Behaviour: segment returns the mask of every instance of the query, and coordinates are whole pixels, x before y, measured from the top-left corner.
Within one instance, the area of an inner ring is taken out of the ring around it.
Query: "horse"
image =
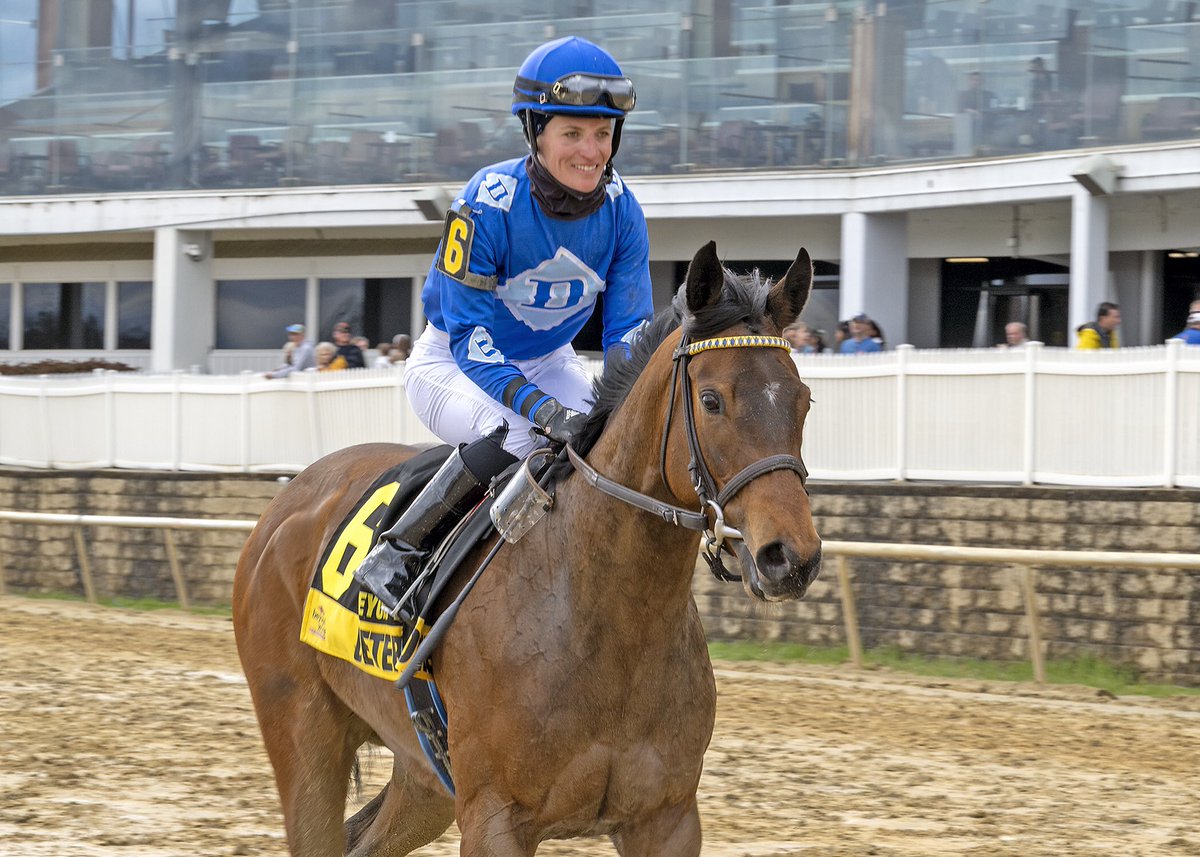
[[[296,631],[315,566],[336,528],[379,473],[416,453],[403,445],[374,443],[344,448],[313,463],[281,490],[264,511],[240,555],[233,587],[235,640],[281,800],[288,845],[293,857],[394,857],[430,843],[457,821],[463,856],[526,857],[545,840],[607,835],[621,857],[696,857],[702,844],[697,789],[715,718],[716,687],[704,631],[690,589],[703,529],[718,562],[734,560],[749,598],[771,602],[801,598],[820,570],[821,542],[814,526],[800,457],[803,427],[812,400],[779,333],[799,315],[811,289],[812,263],[803,248],[780,281],[725,270],[711,241],[696,253],[671,307],[655,315],[625,361],[611,361],[594,386],[595,404],[573,457],[583,473],[560,462],[550,487],[554,508],[517,542],[503,545],[470,591],[431,660],[447,715],[454,793],[452,797],[422,753],[400,696],[390,683],[302,643]],[[347,821],[346,801],[357,750],[365,744],[384,745],[395,759],[383,790]],[[475,561],[497,541],[494,533],[473,551]]]

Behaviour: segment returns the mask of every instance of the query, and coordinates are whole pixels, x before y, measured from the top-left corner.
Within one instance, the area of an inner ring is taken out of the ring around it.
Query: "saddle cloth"
[[[443,445],[424,451],[380,475],[364,493],[329,540],[317,564],[305,604],[300,637],[305,644],[346,661],[373,676],[394,681],[401,675],[424,636],[437,618],[433,608],[438,596],[475,545],[495,530],[488,514],[493,495],[486,496],[435,554],[437,565],[414,594],[411,614],[418,618],[410,625],[388,614],[379,600],[355,579],[354,572],[377,542],[380,534],[390,528],[448,457],[453,448]],[[446,713],[428,663],[417,670],[405,690],[405,699],[422,749],[442,784],[452,796],[454,789],[448,750]]]

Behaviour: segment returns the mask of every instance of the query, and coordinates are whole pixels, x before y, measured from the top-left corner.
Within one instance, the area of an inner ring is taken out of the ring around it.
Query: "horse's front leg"
[[[622,825],[622,830],[611,838],[621,857],[698,857],[701,851],[701,828],[698,810],[694,797],[686,804],[665,808],[658,813],[633,823]]]
[[[458,813],[458,823],[461,834],[460,857],[533,857],[539,844],[533,838],[527,812],[496,794],[476,795],[472,800],[463,804]]]

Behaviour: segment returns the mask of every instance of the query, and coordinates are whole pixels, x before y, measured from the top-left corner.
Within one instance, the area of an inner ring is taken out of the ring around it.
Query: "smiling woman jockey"
[[[421,296],[429,324],[414,346],[403,377],[410,402],[423,423],[442,440],[460,446],[357,570],[356,577],[393,612],[420,562],[466,511],[481,499],[491,478],[545,440],[570,443],[585,422],[592,380],[570,344],[592,315],[598,295],[603,292],[603,345],[606,361],[616,352],[621,356],[653,312],[646,223],[640,206],[613,169],[624,117],[635,105],[634,86],[607,51],[583,39],[568,36],[539,46],[520,66],[513,88],[512,113],[521,120],[530,155],[481,168],[466,185],[447,212],[444,233]]]

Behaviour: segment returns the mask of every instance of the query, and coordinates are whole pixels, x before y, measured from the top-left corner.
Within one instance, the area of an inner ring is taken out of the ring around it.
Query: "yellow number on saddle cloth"
[[[339,533],[321,569],[321,591],[335,599],[339,599],[349,588],[353,580],[353,573],[366,557],[374,543],[378,526],[400,486],[396,481],[378,488],[361,506]]]
[[[399,482],[391,481],[383,484],[370,493],[348,517],[333,539],[308,591],[300,634],[300,640],[316,649],[349,662],[365,672],[384,679],[396,680],[407,665],[405,661],[427,630],[422,620],[418,622],[408,646],[400,623],[388,615],[377,598],[356,585],[353,574],[372,548],[386,512],[400,487]],[[429,675],[421,670],[417,676],[429,681]]]

